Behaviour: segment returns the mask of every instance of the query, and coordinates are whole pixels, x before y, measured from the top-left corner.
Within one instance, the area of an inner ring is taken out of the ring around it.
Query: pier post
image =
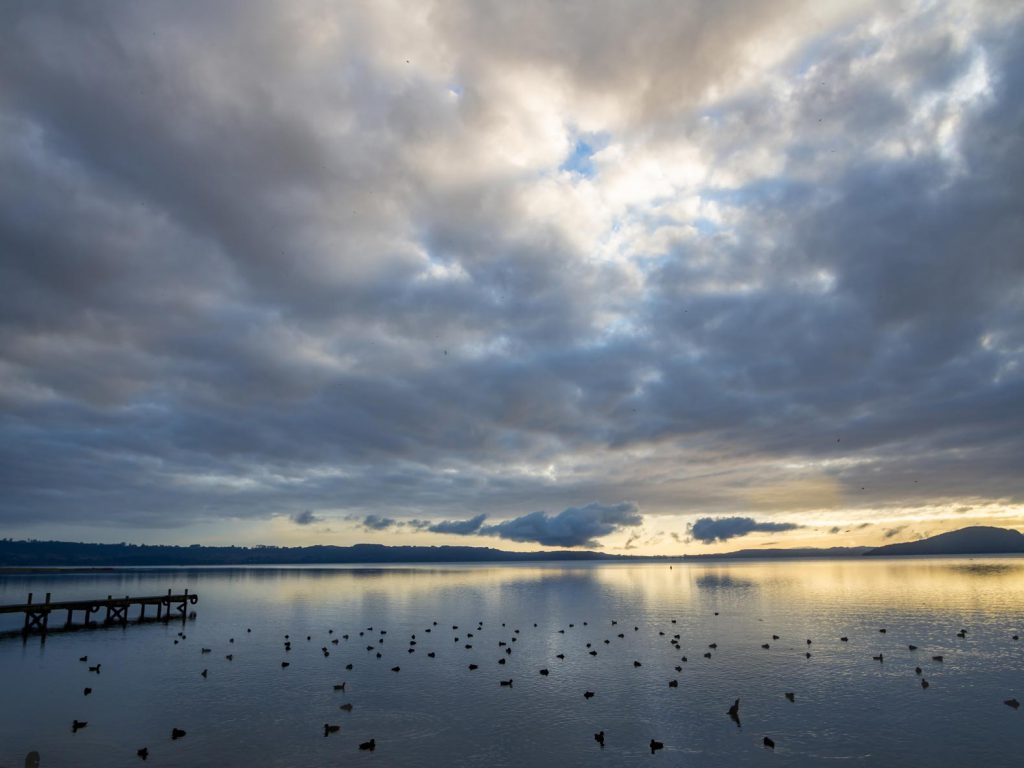
[[[43,638],[45,640],[48,627],[48,620],[50,612],[48,607],[44,611],[42,617],[42,626],[41,626]],[[47,592],[45,596],[45,603],[47,607],[51,601],[51,593]]]

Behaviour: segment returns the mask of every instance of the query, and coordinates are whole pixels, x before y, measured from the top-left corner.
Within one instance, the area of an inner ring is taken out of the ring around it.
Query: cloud
[[[478,532],[487,516],[481,513],[475,517],[466,520],[458,521],[447,520],[432,524],[427,526],[426,530],[436,533],[462,535],[470,535]]]
[[[364,517],[362,521],[362,526],[370,530],[379,531],[390,529],[399,523],[395,519],[383,517],[373,514],[369,514]]]
[[[545,546],[564,547],[599,547],[597,539],[615,532],[624,527],[641,525],[642,518],[635,503],[625,501],[612,505],[603,505],[595,502],[582,507],[570,507],[555,515],[539,511],[493,525],[480,528],[479,533],[515,541],[535,543]]]
[[[758,522],[752,518],[743,517],[714,518],[701,518],[688,527],[688,532],[691,538],[704,543],[711,543],[717,541],[725,541],[732,538],[741,537],[756,532],[779,532],[797,529],[802,526],[792,523],[782,523]]]
[[[1024,509],[1024,314],[1019,212],[1024,172],[1024,14],[1019,3],[940,3],[925,13],[893,3],[596,2],[585,14],[576,5],[523,0],[512,15],[494,12],[497,2],[428,2],[422,15],[401,14],[390,4],[335,4],[319,9],[255,0],[238,5],[95,4],[86,15],[59,3],[0,3],[0,528],[15,536],[109,529],[116,540],[179,527],[171,538],[241,521],[254,529],[284,509],[410,522],[474,517],[516,518],[523,509],[565,509],[583,499],[633,499],[646,515],[786,513],[826,508],[883,520],[885,506]]]
[[[885,530],[883,535],[885,539],[890,539],[895,537],[908,527],[905,525],[900,525]]]
[[[290,518],[292,522],[298,525],[303,526],[314,524],[322,521],[322,518],[313,513],[311,510],[303,510],[292,515]]]

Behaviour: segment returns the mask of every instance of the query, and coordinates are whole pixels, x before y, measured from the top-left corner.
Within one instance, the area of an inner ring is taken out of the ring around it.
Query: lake
[[[54,600],[191,591],[200,595],[193,620],[50,634],[46,639],[0,638],[0,766],[20,768],[29,750],[40,751],[42,768],[142,765],[135,751],[148,746],[150,766],[613,766],[642,763],[677,766],[844,765],[885,766],[1019,766],[1024,752],[1024,712],[1002,702],[1024,698],[1024,642],[1011,639],[1024,631],[1024,558],[961,558],[615,564],[547,564],[228,569],[132,569],[108,573],[0,576],[0,604],[23,602],[28,592],[52,592]],[[725,712],[739,698],[739,726]],[[372,753],[357,747],[372,737],[377,747]],[[652,737],[665,745],[654,755],[648,747]],[[185,738],[171,740],[172,727],[186,730]],[[600,729],[606,734],[603,749],[593,737]],[[325,738],[324,723],[341,726]],[[73,734],[73,719],[89,723]]]

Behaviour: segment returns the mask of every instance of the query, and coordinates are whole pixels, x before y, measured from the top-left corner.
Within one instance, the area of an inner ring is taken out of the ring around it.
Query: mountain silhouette
[[[1024,534],[1012,529],[987,526],[973,526],[941,534],[917,541],[892,544],[875,548],[865,554],[869,556],[983,554],[999,554],[1024,553]]]

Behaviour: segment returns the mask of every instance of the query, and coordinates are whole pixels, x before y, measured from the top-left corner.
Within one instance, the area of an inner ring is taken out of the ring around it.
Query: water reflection
[[[702,589],[750,589],[755,587],[755,582],[750,579],[737,577],[727,573],[708,573],[700,575],[696,578],[695,582],[698,587]]]
[[[1024,558],[807,561],[674,564],[575,564],[256,569],[144,569],[118,572],[0,577],[0,603],[20,602],[28,591],[66,599],[112,594],[153,594],[186,588],[200,594],[197,619],[187,625],[147,625],[50,637],[47,643],[0,640],[0,764],[17,764],[30,749],[41,749],[44,765],[104,766],[134,763],[137,748],[149,745],[151,765],[329,765],[374,759],[390,766],[620,765],[647,758],[713,766],[761,765],[766,758],[761,739],[770,734],[785,765],[816,765],[841,758],[869,765],[1012,764],[1024,745],[1019,713],[1001,703],[1024,692],[1024,647],[1011,636],[1020,632],[1024,607]],[[103,662],[103,675],[89,676],[77,659]],[[725,714],[737,697],[741,700],[742,729]],[[172,746],[167,738],[172,724],[189,732]],[[372,757],[356,747],[373,736],[378,744]],[[323,739],[323,722],[340,723],[340,732]],[[72,719],[89,720],[89,727],[71,734]],[[607,740],[602,750],[592,736],[603,729]],[[666,746],[651,758],[652,737]],[[515,687],[500,688],[497,680],[511,678]]]

